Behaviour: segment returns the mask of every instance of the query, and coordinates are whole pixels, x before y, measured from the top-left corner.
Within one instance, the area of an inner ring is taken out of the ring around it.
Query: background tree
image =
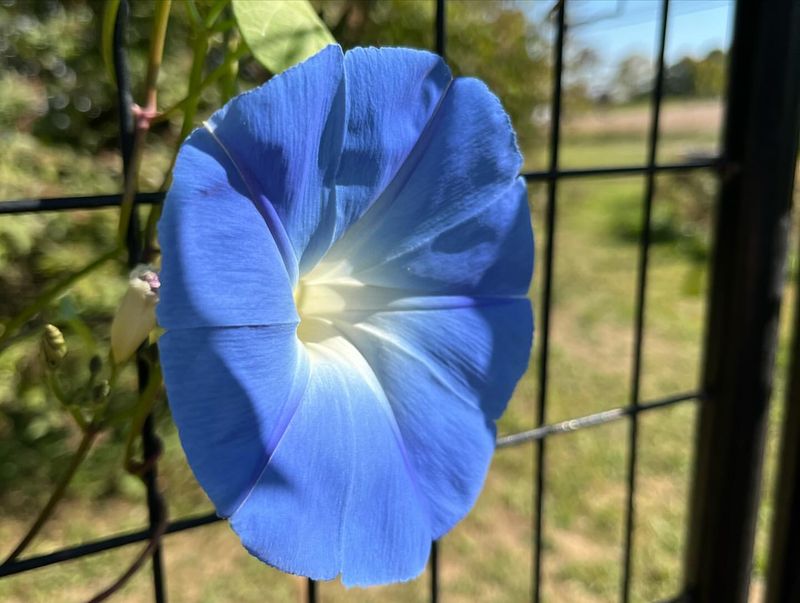
[[[564,106],[566,118],[579,113],[588,109],[595,103],[597,95],[597,69],[600,63],[600,57],[594,49],[573,44],[569,44],[565,50],[564,91]]]
[[[722,94],[724,86],[725,69],[727,57],[720,49],[710,51],[704,58],[697,59],[687,56],[666,68],[664,86],[666,95],[707,98],[717,97]]]
[[[652,85],[653,77],[653,66],[651,61],[646,57],[640,54],[632,54],[621,61],[617,67],[613,80],[611,93],[612,99],[618,102],[629,102],[639,100],[648,94]]]
[[[710,52],[701,60],[697,63],[695,75],[695,93],[701,97],[712,97],[719,96],[724,92],[725,76],[725,72],[727,61],[727,56],[722,50],[716,49]]]

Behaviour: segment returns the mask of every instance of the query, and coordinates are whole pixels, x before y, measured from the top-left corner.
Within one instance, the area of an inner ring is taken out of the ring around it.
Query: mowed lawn
[[[630,397],[635,293],[638,247],[630,232],[641,219],[644,177],[570,179],[559,183],[547,420],[558,421],[628,404]],[[547,601],[616,601],[620,586],[625,503],[628,420],[569,434],[554,436],[546,442],[543,579],[543,592]],[[477,507],[440,545],[442,597],[444,602],[525,601],[530,593],[534,458],[532,444],[498,452]],[[675,595],[680,583],[696,410],[693,402],[641,415],[633,567],[633,600],[654,601]],[[696,389],[699,376],[707,274],[703,259],[687,253],[677,241],[664,241],[651,247],[641,396],[643,401]],[[164,549],[169,595],[176,602],[302,601],[304,581],[270,569],[247,555],[225,523],[166,537]],[[100,442],[94,459],[77,481],[93,488],[75,488],[32,550],[37,552],[141,526],[147,521],[142,491],[135,479],[125,479],[109,493],[95,483],[102,480],[89,472],[112,469],[123,453],[118,438]],[[0,581],[0,600],[10,602],[81,601],[110,583],[139,550],[135,546]],[[560,163],[567,167],[639,164],[646,158],[646,109],[617,109],[606,130],[579,120],[566,124]],[[174,428],[165,415],[158,425],[166,446],[160,477],[172,518],[209,511],[211,507],[186,466]],[[698,105],[667,105],[664,114],[677,122],[664,131],[659,159],[673,161],[715,149],[718,119],[680,119],[680,111],[697,114]],[[424,600],[430,577],[426,574],[411,583],[383,588],[347,590],[335,583],[320,585],[321,601],[385,601],[414,602]],[[520,383],[499,428],[501,435],[533,427],[537,385],[535,353],[528,372]],[[537,274],[531,294],[539,319],[544,238],[545,187],[532,184],[530,197],[537,240]],[[2,515],[0,542],[8,549],[30,522],[48,487],[41,483],[42,497]],[[150,573],[142,571],[124,590],[118,601],[151,601]],[[546,148],[528,149],[528,166],[538,170],[544,163]],[[655,204],[669,203],[664,190],[673,181],[659,176]]]

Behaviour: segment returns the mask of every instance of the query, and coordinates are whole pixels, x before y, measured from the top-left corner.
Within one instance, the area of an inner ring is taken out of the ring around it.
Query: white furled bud
[[[156,325],[155,308],[159,298],[160,281],[158,275],[151,266],[139,265],[130,274],[128,288],[114,317],[111,327],[111,347],[112,357],[115,363],[119,364],[127,360],[145,340]]]

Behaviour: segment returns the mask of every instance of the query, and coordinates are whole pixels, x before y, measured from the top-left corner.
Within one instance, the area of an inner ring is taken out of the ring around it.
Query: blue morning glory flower
[[[159,342],[169,401],[188,460],[200,484],[252,554],[281,570],[318,579],[341,577],[346,585],[366,585],[411,579],[423,570],[432,541],[446,533],[468,512],[480,492],[494,448],[495,426],[528,362],[533,321],[527,295],[532,269],[533,246],[525,182],[518,176],[521,162],[511,125],[497,98],[479,80],[452,77],[446,65],[432,53],[402,49],[356,49],[345,53],[332,45],[305,62],[227,104],[188,139],[181,149],[158,231],[163,255],[158,321],[167,330]]]

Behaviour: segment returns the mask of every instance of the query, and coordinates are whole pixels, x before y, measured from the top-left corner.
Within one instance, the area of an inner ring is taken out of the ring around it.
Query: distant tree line
[[[701,58],[686,56],[676,62],[666,65],[664,77],[664,96],[681,97],[710,98],[719,97],[724,91],[727,56],[723,50],[715,49]],[[618,66],[610,89],[607,93],[611,100],[618,102],[634,102],[645,98],[650,92],[653,84],[654,66],[651,60],[639,54],[633,54],[622,60]]]

